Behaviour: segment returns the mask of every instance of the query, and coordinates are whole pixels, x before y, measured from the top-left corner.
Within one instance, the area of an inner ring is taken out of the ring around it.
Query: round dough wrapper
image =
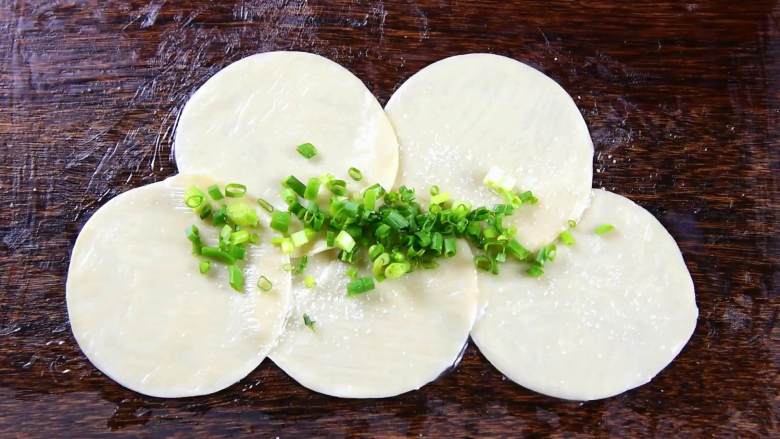
[[[246,286],[243,294],[230,289],[225,266],[213,263],[211,272],[204,276],[198,270],[199,260],[192,255],[191,245],[185,236],[185,229],[195,223],[199,228],[205,243],[217,243],[216,231],[202,222],[183,203],[184,190],[193,184],[203,189],[214,183],[210,179],[179,175],[160,182],[128,191],[111,200],[94,214],[81,231],[72,252],[66,288],[66,299],[72,331],[81,349],[96,367],[118,383],[142,394],[159,397],[186,397],[216,392],[242,379],[260,364],[281,333],[290,305],[290,274],[281,267],[290,260],[273,248],[266,234],[262,234],[263,242],[248,252],[245,270]],[[255,285],[261,273],[273,282],[273,290],[262,294]]]
[[[209,79],[190,99],[181,113],[175,135],[175,156],[179,172],[209,175],[226,182],[236,181],[247,185],[250,191],[280,207],[286,207],[279,197],[281,181],[292,173],[306,184],[306,179],[328,173],[350,182],[347,172],[350,166],[360,169],[364,176],[361,186],[379,183],[388,188],[393,185],[398,165],[398,145],[394,130],[378,101],[359,79],[340,65],[323,57],[311,53],[281,51],[253,55],[231,64]],[[296,146],[308,142],[314,144],[319,152],[315,157],[307,160],[296,151]]]
[[[477,296],[476,275],[469,247],[461,242],[456,256],[442,262],[434,271],[422,270],[376,284],[376,289],[359,296],[346,297],[347,265],[337,260],[330,251],[310,256],[306,274],[315,277],[316,288],[308,289],[302,284],[303,275],[293,279],[294,307],[284,335],[270,357],[275,363],[300,384],[314,391],[332,396],[355,398],[375,398],[388,397],[415,390],[432,381],[459,361],[476,316]],[[313,331],[305,325],[302,317],[305,312],[315,322]]]
[[[556,259],[546,265],[544,276],[531,278],[506,266],[499,276],[479,276],[480,299],[487,307],[472,331],[472,337],[485,357],[502,373],[520,385],[543,394],[571,400],[591,400],[613,396],[648,382],[675,358],[692,335],[698,316],[692,280],[675,241],[653,215],[627,198],[602,190],[594,190],[592,203],[573,233],[577,243],[570,247],[559,245]],[[596,227],[606,223],[615,225],[614,231],[602,236],[593,233]]]
[[[578,220],[589,203],[592,175],[593,146],[586,124],[570,96],[554,81],[540,72],[522,63],[506,57],[488,54],[469,54],[447,58],[426,67],[407,80],[394,94],[386,106],[386,110],[396,130],[400,146],[400,168],[396,185],[415,186],[422,195],[425,188],[436,185],[457,199],[488,206],[504,202],[484,186],[483,179],[494,165],[517,180],[519,189],[532,191],[540,199],[539,204],[524,206],[509,219],[518,227],[518,239],[527,247],[535,249],[554,239],[570,219]]]

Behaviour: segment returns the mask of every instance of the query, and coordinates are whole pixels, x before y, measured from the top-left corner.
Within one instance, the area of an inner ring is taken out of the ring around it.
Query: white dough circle
[[[517,225],[519,241],[533,250],[553,240],[570,219],[577,221],[588,204],[592,180],[593,145],[586,124],[570,96],[554,81],[540,72],[513,59],[491,54],[469,54],[447,58],[425,67],[406,81],[394,94],[385,108],[396,130],[400,146],[400,166],[397,184],[417,187],[419,193],[425,193],[428,186],[436,185],[456,198],[488,207],[503,201],[483,186],[483,179],[491,168],[496,166],[515,179],[522,190],[531,190],[541,201],[536,205],[524,206],[508,220]]]
[[[281,268],[289,259],[274,249],[269,239],[249,250],[245,267],[246,287],[244,294],[231,290],[224,267],[214,264],[210,273],[204,276],[198,270],[199,260],[193,256],[191,246],[185,235],[185,229],[195,223],[205,242],[213,245],[217,238],[211,226],[202,223],[192,211],[184,206],[183,195],[186,188],[194,184],[203,189],[213,183],[210,179],[179,175],[160,182],[128,191],[112,199],[92,216],[80,232],[72,253],[66,287],[66,300],[72,331],[81,349],[98,369],[123,386],[143,394],[158,397],[182,397],[209,394],[227,387],[243,378],[260,364],[281,333],[290,305],[290,274]],[[273,281],[273,290],[262,294],[255,285],[261,273]]]
[[[315,54],[285,51],[257,54],[240,60],[221,70],[196,91],[184,107],[177,125],[174,150],[178,168],[181,173],[210,175],[220,181],[245,183],[251,192],[279,206],[284,207],[279,197],[281,181],[292,173],[303,180],[327,173],[349,181],[348,167],[357,167],[364,175],[363,184],[381,183],[386,189],[393,185],[398,165],[398,145],[394,130],[378,101],[359,79],[339,64]],[[311,142],[319,151],[315,157],[307,160],[296,151],[296,146]]]
[[[544,276],[532,278],[505,268],[499,276],[479,276],[480,300],[486,305],[484,314],[475,325],[472,337],[485,357],[502,373],[520,385],[543,394],[571,400],[591,400],[609,397],[647,383],[676,357],[691,336],[698,316],[692,280],[675,241],[653,215],[627,198],[602,190],[594,190],[592,203],[573,233],[577,243],[570,247],[559,245],[556,259],[546,265]],[[612,224],[616,229],[602,237],[593,232],[600,224]]]
[[[436,270],[422,270],[376,284],[376,289],[356,297],[346,297],[347,265],[339,261],[329,251],[310,257],[306,274],[314,276],[317,283],[315,288],[307,289],[297,277],[293,281],[294,306],[284,335],[270,356],[273,361],[301,385],[317,392],[333,396],[355,398],[375,398],[388,397],[415,390],[432,381],[459,361],[475,319],[477,302],[477,281],[471,253],[467,245],[460,243],[457,254],[451,259],[442,261]],[[302,316],[305,312],[314,322],[314,331],[304,325]]]

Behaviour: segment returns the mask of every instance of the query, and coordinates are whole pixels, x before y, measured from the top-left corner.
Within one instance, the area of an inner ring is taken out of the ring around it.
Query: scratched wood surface
[[[0,436],[127,434],[199,436],[253,433],[263,436],[462,436],[575,434],[629,436],[777,436],[780,419],[779,239],[780,111],[780,4],[773,1],[650,2],[568,1],[441,1],[419,2],[274,0],[213,4],[207,1],[70,1],[32,2],[0,0]],[[449,55],[479,51],[504,54],[533,65],[559,82],[574,98],[589,125],[595,145],[594,184],[628,196],[653,212],[678,240],[695,282],[700,315],[695,334],[680,356],[651,383],[617,397],[583,404],[539,396],[504,379],[471,344],[458,368],[419,391],[382,401],[342,400],[319,395],[300,387],[268,361],[243,381],[212,396],[175,400],[148,398],[122,388],[98,372],[80,352],[70,332],[63,294],[70,249],[82,225],[97,208],[118,193],[175,174],[171,140],[177,116],[190,94],[211,75],[229,63],[253,53],[283,49],[311,51],[338,61],[360,77],[384,104],[401,82],[426,65]]]

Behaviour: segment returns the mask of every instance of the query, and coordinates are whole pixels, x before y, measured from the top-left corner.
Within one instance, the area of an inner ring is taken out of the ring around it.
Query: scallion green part
[[[601,224],[594,229],[594,232],[598,235],[602,236],[615,230],[614,226],[610,224]]]
[[[257,285],[260,290],[264,292],[270,292],[273,287],[272,282],[266,277],[267,276],[261,275],[257,281]]]
[[[526,271],[527,274],[532,277],[538,277],[544,274],[544,272],[543,268],[539,265],[534,264],[529,267]]]
[[[216,201],[220,200],[224,198],[222,193],[218,185],[216,184],[215,184],[208,187],[207,190],[208,193],[211,198]]]
[[[242,270],[238,266],[234,265],[228,265],[228,271],[229,283],[231,287],[235,290],[239,292],[244,292],[244,276]]]
[[[270,226],[273,229],[278,231],[282,233],[287,233],[291,221],[291,217],[290,213],[281,211],[272,211]]]
[[[218,247],[206,246],[201,247],[201,255],[210,259],[229,265],[236,263],[235,258],[225,251],[224,251]]]
[[[304,198],[307,200],[316,200],[320,189],[321,182],[319,178],[313,177],[315,178],[310,178],[305,188],[304,193]]]
[[[257,201],[261,208],[263,208],[266,212],[270,213],[274,211],[274,207],[267,201],[261,198],[258,198]]]
[[[575,240],[572,234],[569,230],[565,230],[559,234],[559,239],[563,244],[567,246],[571,246],[575,244]]]
[[[351,279],[355,279],[358,275],[358,269],[355,267],[349,267],[346,272],[347,276]]]
[[[334,243],[335,247],[336,247],[347,252],[351,252],[355,246],[356,242],[350,234],[344,230],[341,230],[338,234],[335,239]]]
[[[296,177],[291,175],[284,180],[283,186],[292,190],[299,196],[303,197],[305,192],[306,186],[299,180]]]
[[[246,193],[247,189],[245,185],[238,183],[230,183],[225,186],[225,196],[232,198],[239,198],[243,197]]]
[[[301,230],[290,235],[290,238],[294,247],[300,247],[308,243],[309,239],[305,230]]]
[[[316,281],[314,277],[310,275],[307,275],[304,279],[304,286],[309,289],[313,289],[316,285]]]
[[[304,313],[303,316],[304,325],[310,329],[310,330],[315,331],[315,325],[316,321],[312,320],[308,314]]]
[[[313,144],[309,143],[305,143],[297,146],[296,149],[301,155],[307,159],[310,159],[317,155],[317,149]]]
[[[374,289],[375,285],[373,279],[369,277],[361,277],[363,278],[358,278],[351,281],[347,284],[347,296],[353,296],[362,294]]]
[[[358,169],[354,167],[350,167],[348,171],[349,176],[355,181],[360,181],[363,179],[363,175],[361,171]]]
[[[199,271],[200,273],[205,275],[206,274],[210,271],[211,267],[211,261],[207,260],[204,260],[199,263]]]
[[[247,227],[256,227],[259,220],[256,209],[243,201],[241,202],[235,202],[227,206],[226,212],[228,219],[238,226]]]

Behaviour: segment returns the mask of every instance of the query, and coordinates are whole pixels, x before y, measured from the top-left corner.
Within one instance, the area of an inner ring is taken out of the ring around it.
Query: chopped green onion
[[[243,260],[246,255],[246,247],[243,245],[230,245],[225,251],[232,256],[235,260]]]
[[[431,238],[431,242],[430,246],[432,250],[436,252],[437,254],[441,254],[443,249],[443,235],[439,232],[434,232]]]
[[[266,276],[262,275],[258,278],[257,284],[258,288],[263,292],[267,292],[271,290],[273,286],[271,282]]]
[[[564,230],[566,231],[561,232],[559,236],[560,241],[565,245],[568,246],[572,246],[575,242],[575,240],[572,234],[569,230]]]
[[[208,187],[207,191],[210,197],[214,200],[219,200],[223,199],[223,196],[218,185],[216,184],[215,184]]]
[[[380,188],[369,188],[364,191],[363,202],[364,209],[371,211],[375,210],[376,202],[379,194]]]
[[[283,186],[292,190],[299,196],[303,197],[304,195],[306,186],[299,180],[295,177],[291,175],[284,180]]]
[[[319,178],[314,177],[309,179],[304,192],[304,198],[308,200],[316,200],[318,195],[321,183]]]
[[[430,194],[431,196],[435,196],[439,194],[440,193],[440,189],[439,186],[435,185],[430,188]]]
[[[304,313],[303,316],[304,325],[310,329],[310,330],[315,331],[314,324],[315,326],[316,321],[312,320],[309,316],[308,314]]]
[[[326,233],[326,243],[327,247],[334,247],[335,243],[336,236],[336,232],[332,230],[328,230]]]
[[[343,230],[338,233],[335,239],[335,246],[346,252],[351,252],[355,246],[356,242],[350,234]]]
[[[200,237],[199,230],[195,225],[192,225],[186,229],[185,232],[187,239],[191,241],[193,254],[201,254],[201,249],[203,245]]]
[[[391,259],[396,262],[402,262],[406,260],[406,256],[401,252],[399,251],[393,251],[391,255]]]
[[[205,194],[201,190],[196,187],[191,187],[186,190],[184,195],[185,205],[190,208],[195,209],[202,205],[205,200]]]
[[[313,144],[309,143],[303,143],[305,144],[298,145],[296,149],[301,155],[307,159],[310,159],[317,155],[317,149]]]
[[[384,222],[391,227],[396,230],[400,230],[409,227],[409,223],[404,216],[395,210],[390,210]]]
[[[294,246],[291,239],[289,238],[284,238],[281,243],[281,251],[285,254],[291,254],[294,250]]]
[[[202,256],[221,262],[228,265],[235,263],[235,258],[228,253],[217,247],[205,246],[201,248],[201,252]]]
[[[247,189],[245,185],[237,183],[230,183],[225,186],[225,196],[232,198],[239,198],[243,197],[246,193]]]
[[[290,213],[286,212],[278,211],[274,211],[271,216],[271,220],[270,227],[282,233],[287,233],[291,219]]]
[[[355,267],[349,267],[346,272],[347,276],[351,279],[355,279],[358,275],[359,274],[357,268]]]
[[[304,280],[304,285],[306,288],[311,289],[315,287],[316,285],[316,281],[314,277],[310,275],[307,275]]]
[[[347,194],[346,183],[344,180],[336,179],[328,181],[326,185],[333,195],[339,196],[343,196]]]
[[[238,266],[234,265],[228,265],[229,285],[235,290],[239,292],[243,292],[244,288],[244,276],[242,270]]]
[[[598,235],[604,235],[613,231],[615,228],[613,225],[609,224],[601,224],[594,229],[594,232]]]
[[[451,197],[449,193],[445,192],[440,192],[431,197],[431,204],[435,204],[437,205],[451,200]]]
[[[256,227],[259,221],[256,209],[245,202],[237,202],[227,206],[227,211],[226,211],[228,219],[238,226],[247,227]]]
[[[444,238],[444,257],[454,257],[457,251],[456,246],[457,246],[456,239],[452,237]]]
[[[575,228],[576,226],[576,222],[573,220],[568,220],[567,223],[568,227],[571,229]]]
[[[356,181],[361,181],[363,177],[363,176],[362,172],[358,169],[354,167],[350,167],[348,171],[348,173],[351,178]]]
[[[210,271],[211,265],[211,261],[207,260],[204,260],[199,263],[199,271],[200,273],[205,275],[206,274]]]
[[[221,248],[223,248],[230,244],[230,240],[233,229],[230,225],[224,225],[220,231],[219,236],[219,243]]]
[[[365,293],[375,288],[375,285],[373,279],[369,277],[365,277],[359,278],[353,280],[347,284],[347,296],[353,296]]]
[[[513,257],[520,261],[525,261],[531,256],[531,252],[524,248],[516,239],[512,239],[507,243],[506,248]]]
[[[258,198],[257,201],[260,206],[267,212],[270,213],[274,211],[274,207],[268,202],[262,198]]]
[[[290,235],[291,240],[294,247],[300,247],[308,243],[309,239],[305,230],[301,230]]]
[[[369,249],[369,257],[372,261],[374,260],[380,255],[384,252],[384,246],[380,243],[379,243],[372,245]]]
[[[250,233],[246,230],[239,230],[230,234],[229,240],[231,244],[236,245],[245,243],[250,241]]]
[[[396,262],[388,265],[384,272],[385,276],[389,279],[397,278],[400,277],[411,270],[411,265],[406,262]]]
[[[527,274],[532,277],[538,277],[542,275],[543,275],[544,271],[542,267],[538,265],[534,264],[529,267],[526,271]]]
[[[384,278],[384,272],[385,266],[390,265],[391,258],[389,253],[383,253],[374,260],[372,270],[374,276],[381,280]]]
[[[303,273],[306,268],[308,264],[308,257],[309,256],[305,255],[304,256],[298,259],[298,260],[292,268],[291,273],[296,276]]]

